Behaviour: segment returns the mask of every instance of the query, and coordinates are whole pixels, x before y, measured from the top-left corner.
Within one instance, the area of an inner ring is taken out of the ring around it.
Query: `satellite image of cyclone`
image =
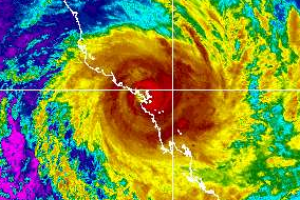
[[[0,200],[222,200],[300,200],[300,0],[0,0]]]

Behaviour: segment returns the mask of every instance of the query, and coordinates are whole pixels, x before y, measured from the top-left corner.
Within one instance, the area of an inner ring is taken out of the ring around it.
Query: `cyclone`
[[[1,29],[0,36],[0,199],[102,199],[133,200],[204,199],[244,200],[265,199],[299,199],[300,194],[299,167],[299,62],[300,6],[297,1],[252,1],[178,0],[170,1],[158,0],[54,1],[1,1],[0,6],[6,12],[0,12]]]

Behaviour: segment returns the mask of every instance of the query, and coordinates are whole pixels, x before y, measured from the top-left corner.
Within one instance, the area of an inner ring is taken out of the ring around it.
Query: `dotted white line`
[[[113,72],[106,73],[103,68],[96,67],[92,67],[87,61],[88,57],[93,60],[96,59],[88,53],[86,46],[81,44],[84,40],[82,36],[83,32],[81,26],[78,16],[78,12],[72,10],[66,0],[62,0],[66,6],[70,11],[74,17],[78,25],[80,36],[78,42],[78,46],[81,51],[84,55],[84,61],[85,65],[89,67],[92,70],[107,77],[110,77],[112,82],[118,87],[127,91],[138,97],[139,97],[141,109],[147,114],[149,115],[151,120],[154,125],[154,127],[157,131],[159,140],[163,154],[168,153],[172,154],[172,199],[174,200],[174,149],[181,153],[185,156],[190,158],[189,169],[189,175],[187,178],[188,181],[198,183],[199,187],[206,193],[214,196],[219,200],[219,196],[212,190],[207,190],[205,185],[201,178],[199,178],[193,175],[192,162],[193,158],[192,153],[189,149],[184,143],[182,146],[183,151],[177,147],[174,141],[174,74],[174,33],[173,31],[174,27],[173,20],[174,12],[173,7],[174,9],[174,4],[173,0],[172,1],[172,91],[172,141],[169,141],[169,148],[166,148],[163,142],[162,137],[161,127],[159,126],[154,114],[145,108],[144,104],[152,104],[152,97],[149,92],[151,90],[145,90],[142,94],[141,90],[130,88],[132,87],[127,86],[122,82],[118,82]]]

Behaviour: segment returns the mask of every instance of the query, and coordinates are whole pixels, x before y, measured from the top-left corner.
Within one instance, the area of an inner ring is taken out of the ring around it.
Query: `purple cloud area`
[[[43,184],[38,174],[39,162],[35,156],[33,151],[26,148],[26,141],[24,135],[20,131],[21,129],[19,120],[14,120],[11,114],[11,108],[8,113],[8,123],[11,130],[11,134],[7,137],[2,139],[1,143],[2,153],[3,153],[2,157],[4,157],[7,163],[2,169],[0,166],[0,189],[4,193],[9,195],[9,199],[29,200],[42,197],[46,197],[52,194],[53,192],[50,184]],[[5,198],[0,196],[0,199],[7,199]],[[0,98],[1,100],[1,93]]]

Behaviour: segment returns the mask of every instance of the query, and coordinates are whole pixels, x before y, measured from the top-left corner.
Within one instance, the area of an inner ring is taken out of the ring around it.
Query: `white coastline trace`
[[[140,105],[142,110],[147,114],[148,114],[158,134],[158,138],[160,143],[163,154],[169,153],[174,157],[174,148],[178,152],[182,154],[190,159],[189,166],[189,173],[190,174],[186,175],[188,181],[193,183],[197,183],[200,188],[204,193],[215,196],[218,199],[220,199],[219,195],[216,194],[214,190],[208,190],[205,185],[205,184],[201,178],[194,175],[192,166],[193,160],[192,152],[190,150],[185,144],[182,144],[181,148],[177,147],[174,141],[169,141],[168,149],[164,143],[162,139],[162,131],[156,119],[155,114],[146,109],[145,104],[152,104],[152,97],[149,92],[151,90],[141,90],[129,87],[123,84],[123,82],[119,82],[113,73],[114,72],[106,73],[103,68],[98,67],[94,67],[89,64],[87,60],[89,59],[94,60],[95,58],[89,54],[86,47],[83,43],[83,31],[78,16],[78,12],[73,10],[68,3],[67,0],[63,0],[65,5],[74,17],[79,29],[79,38],[77,42],[78,47],[84,55],[84,59],[83,61],[86,66],[97,73],[110,78],[113,83],[119,88],[124,89],[128,91],[132,94],[138,97],[140,101]],[[173,198],[173,193],[172,196]],[[183,134],[178,130],[182,134]]]

